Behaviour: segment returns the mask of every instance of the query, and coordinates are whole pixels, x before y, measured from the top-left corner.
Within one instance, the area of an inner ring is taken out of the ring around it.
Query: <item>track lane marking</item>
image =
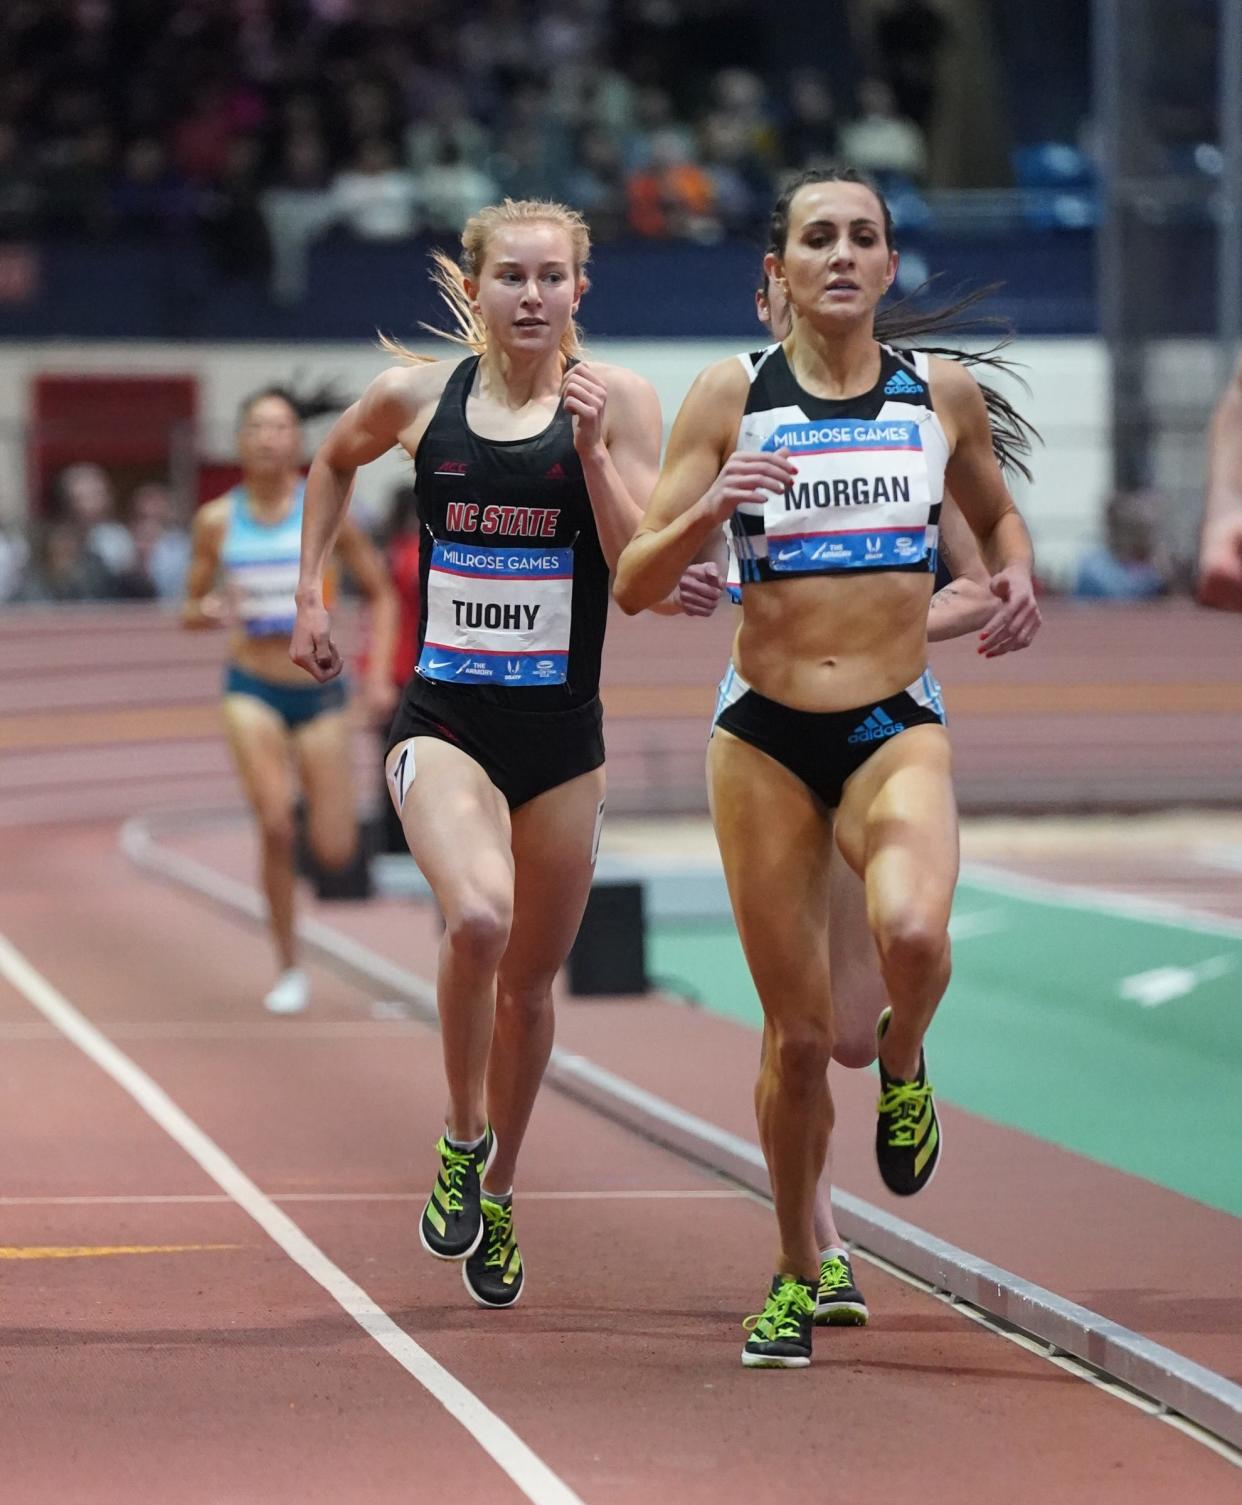
[[[1231,1425],[1242,1415],[1242,1387],[1171,1350],[903,1221],[838,1188],[833,1203],[867,1230],[867,1239],[916,1251],[918,1262],[936,1266],[940,1280],[961,1279],[966,1287],[993,1290],[1010,1310],[1027,1308],[1036,1319],[1066,1331],[1128,1366],[1151,1359],[1163,1377],[1192,1388],[1214,1409],[1222,1404]],[[553,1046],[548,1083],[665,1148],[732,1178],[753,1192],[747,1168],[767,1172],[758,1146],[585,1059]],[[137,867],[164,877],[231,911],[262,920],[265,912],[258,891],[154,840],[144,817],[132,817],[120,828],[119,848]],[[1089,908],[1134,917],[1137,910],[1170,926],[1217,935],[1242,934],[1242,922],[1217,926],[1210,916],[1159,903],[1133,905],[1129,896],[1105,892],[1102,903],[1073,902],[1098,891],[1040,880],[1028,880],[1005,869],[975,864],[962,866],[980,887],[986,879],[998,894],[1010,890],[1057,908]],[[437,1018],[435,984],[319,920],[307,917],[297,921],[297,935],[324,955],[406,998],[415,1018],[434,1029]],[[1157,1418],[1242,1467],[1242,1449],[1224,1433],[1183,1415],[1107,1371],[1082,1364],[1083,1376],[1106,1375],[1099,1389],[1145,1408],[1155,1405]],[[963,1313],[1021,1346],[1032,1345],[1051,1363],[1080,1364],[1066,1348],[1028,1334],[1011,1322],[997,1323],[983,1305],[944,1286],[930,1287]],[[658,1129],[639,1127],[617,1107],[635,1109]],[[894,1263],[911,1284],[921,1284],[919,1275]],[[873,1263],[887,1262],[877,1248],[868,1248]],[[860,1241],[847,1233],[847,1241],[856,1248]]]
[[[107,1257],[229,1250],[235,1250],[245,1246],[234,1244],[174,1244],[170,1245],[84,1246],[0,1246],[0,1260],[28,1260]]]
[[[136,1194],[131,1195],[21,1196],[0,1196],[0,1206],[108,1206],[205,1204],[228,1205],[233,1199],[222,1194]],[[522,1202],[543,1201],[614,1200],[734,1200],[749,1195],[741,1189],[723,1188],[719,1189],[595,1190],[522,1191]],[[426,1199],[426,1192],[305,1192],[269,1193],[270,1200],[276,1203],[423,1203]],[[187,1247],[238,1247],[230,1245],[186,1246]]]
[[[245,1211],[300,1268],[315,1281],[466,1430],[534,1505],[584,1505],[580,1498],[503,1421],[412,1338],[360,1287],[326,1256],[292,1220],[197,1126],[157,1083],[123,1053],[54,988],[4,936],[0,934],[0,971],[22,995],[125,1091],[224,1192]]]

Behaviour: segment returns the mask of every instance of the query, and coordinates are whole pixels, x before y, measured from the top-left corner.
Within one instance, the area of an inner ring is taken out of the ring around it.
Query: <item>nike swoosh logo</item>
[[[797,557],[801,552],[799,548],[780,550],[776,557],[779,563]]]
[[[429,661],[428,668],[432,670],[450,666],[453,661]]]

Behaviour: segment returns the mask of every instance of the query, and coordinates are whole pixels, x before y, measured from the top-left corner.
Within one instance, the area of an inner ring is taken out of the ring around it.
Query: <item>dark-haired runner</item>
[[[819,1269],[813,1210],[833,1117],[825,1074],[834,1046],[826,918],[832,842],[866,883],[868,917],[890,1003],[878,1023],[881,1100],[875,1142],[881,1175],[891,1190],[908,1196],[925,1186],[940,1156],[939,1127],[923,1062],[922,1040],[949,978],[948,920],[958,867],[957,819],[939,688],[926,666],[927,621],[946,484],[978,539],[1003,613],[985,632],[985,651],[1028,642],[1038,627],[1029,535],[1003,484],[985,395],[963,365],[923,354],[906,357],[876,339],[876,308],[896,276],[891,219],[881,194],[852,171],[825,170],[796,179],[774,207],[766,269],[788,298],[794,325],[784,345],[712,366],[700,375],[681,408],[647,516],[621,559],[613,594],[625,610],[637,611],[662,597],[726,519],[742,566],[743,610],[731,666],[722,684],[707,763],[712,813],[740,937],[765,1014],[764,1052],[755,1095],[760,1137],[770,1175],[780,1235],[775,1277],[742,1352],[747,1367],[795,1367],[809,1364]],[[1021,421],[993,395],[992,406],[1021,434]]]
[[[317,455],[309,477],[294,657],[324,681],[339,667],[321,595],[322,571],[357,468],[400,443],[413,459],[423,537],[419,658],[389,735],[388,779],[409,846],[445,917],[436,988],[449,1096],[437,1178],[420,1222],[420,1241],[437,1258],[462,1261],[465,1287],[481,1306],[506,1307],[518,1300],[524,1280],[511,1203],[517,1157],[553,1043],[552,983],[572,946],[589,893],[604,807],[604,748],[598,687],[612,567],[637,526],[658,469],[662,417],[653,387],[625,368],[583,363],[573,317],[586,284],[588,229],[579,215],[555,203],[508,200],[472,216],[463,230],[463,266],[439,258],[439,280],[470,356],[461,361],[424,361],[387,342],[404,364],[379,376],[334,428]],[[658,608],[708,614],[721,593],[715,565],[678,572]]]
[[[263,1002],[272,1013],[297,1013],[306,1007],[310,990],[305,972],[298,966],[294,924],[295,864],[294,783],[289,766],[292,759],[306,804],[308,843],[323,869],[347,869],[355,859],[358,839],[350,764],[350,730],[344,685],[320,686],[289,662],[289,644],[295,618],[304,486],[300,468],[301,420],[325,409],[277,386],[257,391],[240,405],[237,444],[243,479],[226,494],[201,506],[194,519],[182,625],[191,629],[230,627],[222,709],[229,746],[259,829],[262,883],[280,975]],[[338,552],[370,605],[371,654],[365,690],[371,715],[390,715],[394,698],[387,673],[396,631],[396,602],[382,562],[367,538],[351,524],[340,533]]]
[[[888,998],[868,923],[865,886],[833,843],[829,857],[828,892],[828,946],[833,1017],[833,1062],[855,1069],[871,1066],[877,1052],[876,1028]],[[1004,608],[991,593],[988,573],[969,527],[946,490],[940,516],[936,581],[928,612],[928,643],[985,630]],[[830,1135],[824,1168],[815,1189],[814,1228],[820,1263],[815,1316],[816,1325],[861,1325],[870,1319],[865,1299],[855,1280],[851,1257],[837,1228],[832,1202],[833,1139]],[[757,317],[780,342],[788,337],[792,321],[783,291],[766,273],[755,293]],[[1026,646],[1024,642],[1008,642],[998,653]],[[737,571],[735,554],[730,550],[730,581]],[[740,584],[729,589],[740,601]]]

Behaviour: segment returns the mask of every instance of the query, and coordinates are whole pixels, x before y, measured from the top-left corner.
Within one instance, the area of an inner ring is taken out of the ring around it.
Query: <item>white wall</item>
[[[0,346],[0,521],[21,519],[26,508],[23,427],[30,414],[32,379],[42,373],[192,374],[200,380],[201,452],[214,459],[228,455],[238,404],[248,392],[274,381],[313,385],[330,379],[347,393],[357,393],[389,362],[379,349],[369,345],[255,345],[83,344],[49,342]],[[1107,360],[1103,347],[1094,340],[1030,340],[1017,343],[1010,353],[1024,365],[1031,391],[1012,393],[1046,439],[1034,457],[1035,485],[1015,489],[1035,536],[1042,574],[1055,583],[1065,581],[1082,546],[1095,537],[1100,504],[1108,486],[1107,421]],[[668,425],[694,375],[711,361],[733,354],[737,345],[712,341],[600,341],[592,350],[598,358],[630,366],[648,376],[658,389]],[[393,486],[411,475],[408,460],[394,452],[362,472],[358,496],[369,509],[381,511]],[[322,432],[322,425],[311,429],[311,442]]]

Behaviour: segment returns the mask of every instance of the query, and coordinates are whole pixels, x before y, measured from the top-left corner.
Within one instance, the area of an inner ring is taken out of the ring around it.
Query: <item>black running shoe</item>
[[[481,1204],[484,1235],[475,1251],[467,1258],[462,1267],[463,1280],[468,1292],[479,1305],[490,1307],[506,1307],[515,1304],[521,1293],[524,1281],[524,1265],[513,1231],[513,1203],[500,1204],[483,1194]]]
[[[941,1136],[931,1085],[927,1080],[925,1059],[921,1051],[918,1076],[912,1083],[889,1077],[881,1061],[877,1060],[882,1089],[877,1107],[876,1156],[881,1177],[890,1191],[899,1196],[914,1195],[926,1186],[937,1168],[941,1146]],[[891,1018],[891,1009],[885,1008],[877,1024],[877,1040],[882,1039]]]
[[[869,1319],[869,1312],[862,1294],[855,1284],[849,1255],[832,1253],[821,1262],[814,1321],[818,1325],[866,1325]]]
[[[483,1224],[480,1206],[482,1177],[495,1155],[497,1143],[489,1125],[479,1146],[472,1150],[456,1150],[442,1135],[437,1145],[440,1162],[439,1173],[420,1220],[419,1235],[424,1248],[437,1258],[455,1261],[465,1259],[476,1249],[483,1235]]]
[[[787,1368],[808,1366],[811,1362],[812,1336],[816,1302],[814,1283],[799,1280],[790,1275],[776,1274],[773,1279],[762,1313],[746,1318],[742,1324],[749,1334],[742,1352],[743,1367]]]

